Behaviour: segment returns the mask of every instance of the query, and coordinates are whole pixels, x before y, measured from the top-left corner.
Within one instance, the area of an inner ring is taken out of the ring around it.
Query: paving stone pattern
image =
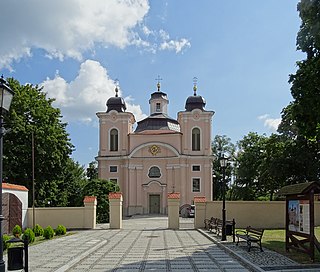
[[[79,231],[77,234],[49,241],[29,248],[29,271],[39,272],[54,271],[60,272],[65,271],[73,272],[76,271],[132,271],[210,271],[214,272],[219,271],[241,272],[248,271],[242,264],[196,230],[187,229],[183,230],[171,230],[167,229],[167,217],[146,218],[124,221],[124,228],[120,230],[105,229],[85,231]]]

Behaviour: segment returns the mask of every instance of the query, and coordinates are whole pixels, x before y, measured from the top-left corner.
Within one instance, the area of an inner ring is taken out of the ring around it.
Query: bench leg
[[[239,242],[239,237],[237,235],[237,241],[236,246],[238,246]]]
[[[250,252],[251,246],[251,241],[248,240],[247,243],[248,248],[248,252]]]
[[[261,241],[259,243],[261,253],[262,251],[263,253],[262,245]]]

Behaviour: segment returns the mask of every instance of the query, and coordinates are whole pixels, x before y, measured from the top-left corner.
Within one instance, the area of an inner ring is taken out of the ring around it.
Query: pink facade
[[[212,162],[211,141],[212,119],[214,112],[204,110],[205,100],[200,96],[196,94],[196,86],[194,86],[194,95],[189,97],[186,102],[186,110],[179,112],[177,120],[167,116],[167,109],[169,101],[166,94],[161,91],[159,82],[158,90],[150,95],[150,116],[139,122],[134,129],[135,119],[133,114],[126,111],[126,107],[122,98],[118,97],[116,88],[116,96],[111,98],[107,102],[107,111],[97,113],[100,125],[100,131],[99,152],[97,157],[99,177],[117,182],[123,195],[124,215],[160,213],[158,214],[167,214],[168,193],[175,192],[180,192],[180,206],[193,203],[194,196],[204,196],[208,199],[212,199]]]

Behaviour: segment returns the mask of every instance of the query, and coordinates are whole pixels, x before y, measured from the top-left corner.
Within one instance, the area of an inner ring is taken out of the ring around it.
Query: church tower
[[[157,113],[160,113],[167,114],[169,101],[167,97],[167,94],[160,91],[160,82],[158,82],[157,85],[157,91],[151,94],[151,97],[149,101],[150,107],[150,115]]]
[[[184,139],[182,143],[182,153],[190,155],[207,156],[211,156],[211,139],[212,119],[214,112],[205,110],[206,101],[203,97],[197,94],[197,86],[195,81],[194,83],[193,90],[194,94],[188,97],[186,101],[185,107],[185,111],[178,113],[178,120],[180,124],[181,130],[184,136]]]
[[[109,157],[118,157],[127,155],[129,151],[129,140],[128,135],[133,132],[133,125],[135,121],[134,115],[130,112],[126,112],[126,105],[124,99],[118,96],[118,86],[115,87],[115,96],[108,99],[106,103],[107,108],[106,112],[98,112],[97,115],[99,119],[99,152],[97,157],[99,173],[99,177],[106,177],[114,181],[118,180],[113,177],[112,173],[118,173],[119,169],[119,165],[113,163],[112,167],[106,163]]]

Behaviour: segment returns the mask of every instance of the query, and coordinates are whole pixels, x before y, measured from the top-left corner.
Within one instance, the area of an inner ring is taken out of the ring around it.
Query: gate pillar
[[[180,198],[180,193],[176,192],[174,193],[168,193],[168,228],[171,229],[179,229],[179,216]]]
[[[195,211],[194,227],[195,229],[204,227],[204,222],[206,214],[206,198],[204,197],[198,196],[200,197],[194,197]]]
[[[110,228],[113,229],[121,229],[122,227],[122,201],[123,203],[122,193],[120,192],[112,192],[114,193],[109,193],[109,216]]]

